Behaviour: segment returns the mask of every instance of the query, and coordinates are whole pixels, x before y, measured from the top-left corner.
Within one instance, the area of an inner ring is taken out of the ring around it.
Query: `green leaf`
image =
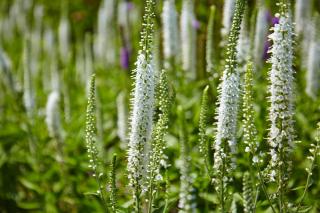
[[[24,178],[20,177],[22,178],[19,178],[19,182],[24,186],[27,188],[37,192],[37,193],[42,194],[43,192],[41,188],[37,185]]]

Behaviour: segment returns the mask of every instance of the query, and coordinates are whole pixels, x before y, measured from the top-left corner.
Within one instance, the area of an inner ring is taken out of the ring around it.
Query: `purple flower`
[[[129,69],[130,59],[130,50],[128,48],[124,47],[122,47],[121,50],[120,57],[121,57],[120,59],[121,67],[126,70]]]
[[[271,22],[274,27],[275,24],[279,24],[279,18],[277,17],[273,17],[271,21]]]
[[[263,60],[267,61],[269,58],[270,57],[269,50],[271,46],[271,42],[268,40],[266,40],[264,44],[263,59]]]
[[[200,27],[200,22],[196,19],[194,18],[192,21],[192,25],[195,29],[199,29]]]
[[[271,11],[267,11],[266,13],[266,17],[268,21],[270,24],[270,25],[274,26],[274,25],[279,23],[279,18],[275,16],[274,16],[269,12]]]
[[[134,6],[133,2],[128,2],[130,1],[126,2],[127,8],[128,11],[134,8]]]

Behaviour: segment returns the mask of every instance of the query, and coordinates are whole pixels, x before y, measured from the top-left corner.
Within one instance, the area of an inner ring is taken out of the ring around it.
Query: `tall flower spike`
[[[101,183],[101,179],[103,174],[99,172],[98,166],[99,162],[98,155],[99,155],[96,143],[96,112],[95,83],[95,74],[93,74],[90,81],[90,90],[88,100],[86,116],[86,146],[88,154],[89,162],[89,167],[92,171],[92,175],[96,180],[99,187],[98,191],[97,189],[97,194],[98,194],[107,212],[107,208],[106,204],[105,193],[103,187]]]
[[[65,63],[67,63],[70,56],[70,40],[69,42],[70,36],[70,26],[68,18],[66,9],[63,9],[63,14],[61,15],[61,19],[59,25],[58,33],[59,45],[59,52],[60,60]]]
[[[59,92],[55,91],[52,91],[49,96],[46,107],[46,118],[45,120],[48,128],[49,134],[51,137],[56,138],[61,138],[61,124],[60,120],[59,101],[60,101]]]
[[[314,20],[312,22],[311,34],[312,34],[309,48],[308,59],[307,67],[306,84],[306,93],[315,100],[317,98],[319,94],[320,84],[319,85],[320,77],[320,62],[319,58],[320,54],[320,39],[319,34],[320,30],[317,29],[318,24],[320,23],[319,18],[319,16],[316,16]]]
[[[273,28],[273,33],[270,35],[273,45],[270,50],[272,55],[269,61],[271,64],[271,68],[269,76],[270,84],[269,88],[271,105],[269,109],[269,117],[271,125],[269,132],[270,156],[271,154],[269,177],[271,181],[276,181],[279,188],[278,187],[279,208],[285,208],[284,199],[284,195],[287,188],[287,184],[289,176],[291,161],[290,157],[294,141],[294,122],[293,118],[294,114],[293,97],[294,72],[293,67],[293,28],[288,5],[283,3],[279,5],[281,13],[276,15],[280,17],[279,24],[276,24]]]
[[[163,45],[164,57],[167,61],[165,65],[176,56],[179,52],[179,40],[178,25],[178,21],[177,12],[175,6],[175,0],[165,0],[163,4],[162,18],[163,36]]]
[[[167,157],[164,153],[166,146],[165,142],[164,137],[167,132],[169,123],[169,113],[172,100],[172,97],[170,96],[167,75],[167,71],[163,70],[160,75],[159,88],[159,93],[158,97],[160,113],[159,118],[156,124],[152,134],[151,154],[149,163],[148,168],[148,179],[149,207],[150,211],[152,207],[151,207],[153,200],[153,195],[157,192],[157,188],[155,187],[155,183],[163,180],[162,174],[159,169],[168,167],[167,161]]]
[[[95,49],[94,47],[95,53],[95,57],[100,64],[104,65],[109,64],[113,65],[115,63],[116,57],[115,52],[114,41],[113,39],[115,34],[113,25],[114,19],[114,15],[115,1],[113,0],[102,0],[101,3],[98,13],[97,26],[97,36],[95,42]]]
[[[23,94],[23,98],[24,104],[27,114],[28,117],[32,120],[33,120],[33,116],[35,112],[35,91],[33,81],[33,77],[30,64],[30,40],[26,39],[23,52],[23,71],[24,75],[23,80],[24,81],[23,88],[24,89]]]
[[[135,85],[133,101],[133,109],[131,119],[131,131],[129,137],[128,164],[129,177],[130,181],[130,185],[135,187],[139,187],[143,184],[142,180],[143,174],[146,168],[147,159],[147,155],[149,148],[153,123],[154,99],[154,70],[153,66],[146,61],[145,55],[140,53],[138,57],[135,81],[136,81]]]
[[[125,93],[123,90],[117,97],[116,104],[117,102],[117,134],[121,141],[123,146],[122,148],[125,148],[127,143],[125,143],[127,140],[127,115],[126,100]]]
[[[237,0],[236,7],[231,30],[229,36],[227,49],[226,62],[221,84],[219,89],[220,95],[218,104],[217,119],[217,129],[215,141],[214,165],[215,175],[215,183],[216,191],[218,192],[220,201],[220,207],[222,212],[226,211],[225,207],[225,203],[227,200],[227,184],[231,178],[230,174],[235,166],[233,162],[232,155],[235,153],[236,143],[235,139],[237,122],[238,106],[240,91],[239,92],[240,82],[240,77],[239,70],[237,70],[237,64],[236,57],[237,53],[236,48],[242,19],[246,2],[245,0]]]
[[[312,0],[296,0],[295,3],[295,21],[295,32],[300,35],[304,32],[306,25],[311,17],[312,9]]]
[[[64,163],[63,150],[63,141],[62,128],[61,123],[59,106],[60,100],[60,95],[58,91],[52,91],[49,96],[48,99],[46,107],[46,119],[45,119],[50,137],[51,137],[55,140],[56,144],[57,152],[57,161],[62,163],[63,161]]]
[[[248,62],[247,67],[247,69],[245,75],[245,83],[243,97],[243,132],[244,130],[243,136],[244,144],[246,145],[245,150],[245,152],[249,153],[250,157],[250,161],[254,164],[258,163],[258,158],[256,155],[258,145],[257,136],[257,131],[254,122],[253,96],[252,81],[253,66],[252,62]]]
[[[212,171],[211,165],[212,167],[212,155],[211,157],[212,151],[211,142],[209,136],[208,138],[207,130],[209,113],[209,109],[208,92],[209,86],[206,86],[203,92],[201,107],[200,113],[199,128],[199,145],[200,153],[204,158],[205,166],[210,176]]]
[[[138,54],[138,58],[136,64],[137,67],[135,71],[135,83],[132,101],[132,110],[129,140],[128,159],[128,164],[127,168],[129,173],[128,175],[130,184],[133,188],[133,193],[135,201],[135,210],[139,212],[140,210],[140,196],[142,189],[144,190],[146,168],[148,163],[151,135],[153,124],[154,98],[155,88],[155,73],[153,63],[152,54],[154,26],[154,8],[155,4],[153,0],[146,0],[145,13],[143,17],[143,29],[141,33],[141,38],[140,45],[141,49]]]
[[[181,39],[182,63],[182,67],[185,72],[186,70],[186,76],[192,79],[196,79],[196,30],[193,25],[195,18],[194,11],[193,0],[185,0],[183,1],[181,17],[180,21]]]
[[[213,52],[214,47],[213,46],[214,28],[214,24],[215,10],[216,10],[215,6],[212,5],[210,8],[210,13],[208,26],[207,30],[207,34],[206,53],[206,61],[207,67],[206,69],[208,73],[213,73],[214,63],[213,65],[214,50]]]
[[[255,33],[254,40],[254,48],[253,53],[254,61],[257,67],[260,67],[262,63],[263,57],[264,44],[267,38],[268,32],[268,23],[266,14],[268,12],[263,2],[265,1],[261,0],[258,3],[258,11],[256,21]]]
[[[243,74],[245,71],[245,66],[250,56],[250,48],[251,44],[250,43],[250,39],[248,25],[248,12],[246,8],[245,12],[245,16],[244,14],[243,19],[241,24],[241,28],[239,36],[239,40],[237,46],[237,62],[240,70]]]
[[[184,112],[181,106],[178,107],[179,124],[180,128],[179,128],[180,154],[181,161],[180,170],[180,181],[179,204],[178,202],[179,213],[185,213],[196,212],[196,205],[194,192],[193,185],[193,179],[191,175],[191,165],[190,148],[188,142],[185,123],[186,123],[184,115]]]

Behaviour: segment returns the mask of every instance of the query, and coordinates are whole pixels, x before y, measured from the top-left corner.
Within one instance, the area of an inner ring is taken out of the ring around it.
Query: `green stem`
[[[318,152],[318,148],[316,148],[314,153],[313,155],[313,159],[311,164],[310,169],[308,173],[306,185],[305,185],[303,193],[301,197],[297,206],[297,210],[294,212],[299,212],[299,210],[301,207],[302,202],[304,199],[307,193],[307,191],[309,187],[310,180],[312,175],[312,170],[313,170],[316,159],[317,154]],[[318,142],[316,147],[319,147],[319,143]]]
[[[259,178],[258,178],[259,180],[264,193],[267,198],[268,201],[273,213],[276,213],[276,210],[274,208],[270,198],[267,192],[267,190],[262,177],[260,168],[259,167],[258,165],[258,174]]]
[[[98,177],[96,173],[97,173],[96,170],[94,171],[96,182],[97,180],[99,191],[99,195],[102,202],[103,202],[103,206],[106,213],[108,213],[109,212],[107,207],[106,204],[107,203],[103,192],[103,188],[101,184],[100,177]]]
[[[225,186],[223,181],[224,181],[223,179],[225,171],[225,163],[223,160],[222,171],[222,176],[220,180],[221,188],[220,196],[221,208],[221,213],[225,213],[225,212],[224,205],[225,207],[224,198],[225,200],[224,195]]]
[[[139,180],[138,182],[138,179],[136,179],[136,183],[134,195],[135,201],[135,211],[138,213],[142,212],[141,211],[140,206],[140,188],[138,184]]]
[[[149,198],[148,203],[149,201],[148,206],[148,211],[146,212],[151,213],[152,211],[153,195],[153,173],[152,171],[151,178],[149,188]]]

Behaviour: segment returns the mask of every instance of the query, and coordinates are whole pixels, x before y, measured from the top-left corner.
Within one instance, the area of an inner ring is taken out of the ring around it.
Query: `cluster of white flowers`
[[[163,34],[163,46],[164,56],[167,60],[175,56],[179,53],[179,39],[177,14],[175,6],[175,0],[165,0],[163,4],[162,18]]]
[[[271,157],[270,164],[271,168],[270,177],[273,181],[281,169],[281,176],[279,180],[282,183],[286,181],[290,166],[290,153],[291,153],[294,140],[293,116],[294,112],[293,99],[294,74],[293,65],[293,29],[291,20],[288,13],[277,14],[280,19],[279,24],[274,24],[273,33],[269,36],[273,43],[271,50],[272,56],[269,61],[272,65],[270,72],[270,89],[269,87],[271,105],[269,111],[269,117],[271,124],[269,135],[269,143],[271,147],[270,153]]]
[[[182,7],[182,11],[180,20],[181,42],[182,60],[182,64],[183,70],[187,71],[186,76],[192,79],[196,79],[196,30],[194,25],[195,19],[194,11],[193,0],[184,0],[183,3]]]
[[[256,24],[254,40],[254,47],[253,54],[255,63],[257,67],[261,66],[263,57],[264,45],[265,42],[267,38],[268,32],[267,10],[264,4],[261,4],[258,9],[258,12],[256,20]]]
[[[144,175],[143,175],[146,170],[146,165],[148,161],[148,152],[150,144],[151,135],[153,124],[154,100],[155,87],[154,76],[154,69],[152,64],[146,60],[146,56],[140,52],[136,64],[135,86],[133,96],[132,102],[131,129],[129,139],[128,162],[128,167],[130,184],[134,186],[137,184],[141,186]]]
[[[188,168],[188,171],[182,171],[185,170],[187,166],[185,165],[180,168],[180,174],[181,172],[180,181],[181,185],[180,186],[179,201],[178,205],[179,211],[179,213],[185,213],[196,212],[196,204],[195,199],[196,201],[196,197],[194,194],[194,189],[192,185],[193,183],[193,178],[189,175],[191,174],[185,175],[184,173],[190,172]]]
[[[219,100],[219,104],[217,120],[217,132],[215,141],[214,168],[218,170],[223,166],[222,164],[226,161],[230,154],[235,153],[236,149],[236,144],[235,137],[236,133],[237,121],[238,105],[240,92],[239,87],[240,81],[240,77],[238,72],[233,73],[225,73],[222,80],[221,89],[221,95]],[[230,153],[226,153],[225,144],[227,144]],[[231,171],[232,167],[227,167],[227,170]],[[226,68],[225,72],[229,72],[229,68]]]

